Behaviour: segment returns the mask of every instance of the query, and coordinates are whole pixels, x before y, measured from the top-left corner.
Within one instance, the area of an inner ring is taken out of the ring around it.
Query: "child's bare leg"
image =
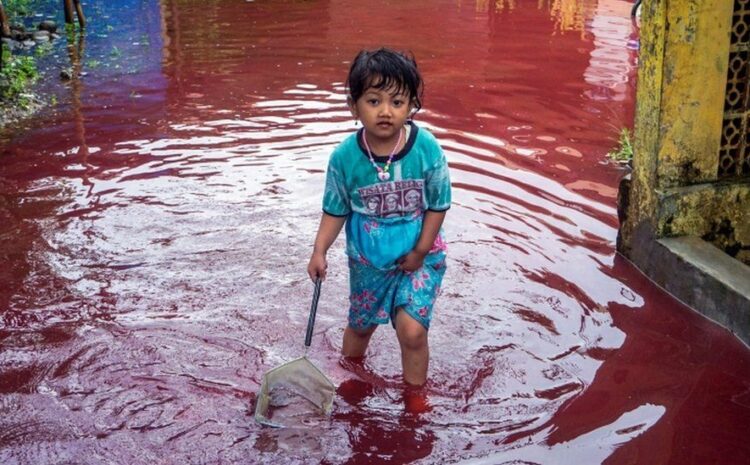
[[[345,357],[362,357],[365,353],[371,337],[378,325],[375,325],[371,327],[363,330],[354,329],[348,326],[346,327],[343,338],[342,353]]]
[[[402,308],[398,308],[396,315],[396,330],[401,350],[403,372],[404,380],[410,385],[420,386],[426,383],[429,359],[428,336],[427,331],[424,326],[409,315]]]

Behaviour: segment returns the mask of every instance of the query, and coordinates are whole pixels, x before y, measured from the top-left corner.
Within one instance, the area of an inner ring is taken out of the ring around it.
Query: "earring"
[[[358,121],[356,118],[354,123],[355,127],[359,126],[358,125]]]

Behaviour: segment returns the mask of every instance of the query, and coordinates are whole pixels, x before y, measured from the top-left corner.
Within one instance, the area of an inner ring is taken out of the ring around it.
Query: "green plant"
[[[95,59],[91,59],[86,62],[86,66],[93,69],[99,67],[101,64],[101,62]]]
[[[36,81],[39,75],[34,58],[29,56],[8,56],[7,61],[4,54],[3,58],[4,64],[0,77],[0,99],[8,101],[17,101],[20,106],[24,108],[27,107],[30,101],[24,93],[28,88],[32,84]]]
[[[113,46],[112,50],[110,53],[111,56],[115,58],[120,57],[122,54],[121,50],[116,46]]]
[[[622,128],[619,135],[618,144],[615,150],[609,152],[608,155],[609,158],[620,163],[626,163],[633,159],[632,133],[628,128]]]
[[[18,16],[29,16],[32,12],[32,0],[7,0],[7,4],[6,11],[9,17]]]
[[[35,47],[34,52],[34,56],[40,58],[38,57],[43,57],[50,53],[53,49],[53,47],[51,43],[47,42],[48,43],[43,43]]]

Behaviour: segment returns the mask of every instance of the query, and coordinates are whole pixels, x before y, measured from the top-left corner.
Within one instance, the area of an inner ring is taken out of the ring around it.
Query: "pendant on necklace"
[[[399,130],[399,137],[390,154],[385,164],[385,168],[381,168],[376,164],[369,146],[367,142],[367,133],[364,127],[362,130],[362,140],[366,150],[369,159],[373,167],[377,172],[378,179],[383,182],[390,180],[390,174],[388,171],[390,167],[397,149],[399,148],[405,131],[403,128]]]

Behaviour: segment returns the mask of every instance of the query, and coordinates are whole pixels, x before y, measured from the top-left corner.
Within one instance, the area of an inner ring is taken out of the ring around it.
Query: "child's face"
[[[399,132],[404,125],[412,109],[412,103],[407,93],[396,93],[396,89],[378,89],[370,87],[366,90],[356,102],[349,101],[350,109],[354,117],[359,119],[368,133],[368,137],[384,143],[395,142],[399,136]]]

